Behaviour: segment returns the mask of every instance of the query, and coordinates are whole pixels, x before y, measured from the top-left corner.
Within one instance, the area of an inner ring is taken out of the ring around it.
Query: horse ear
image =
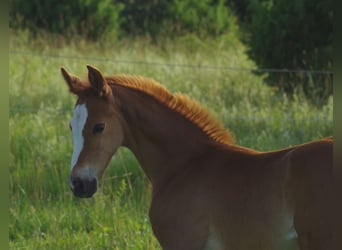
[[[83,89],[83,85],[80,79],[80,78],[77,77],[71,74],[63,67],[61,67],[61,72],[66,82],[69,87],[70,92],[71,92],[75,94],[79,94]]]
[[[107,96],[110,92],[110,88],[108,84],[100,71],[96,68],[90,65],[87,65],[88,73],[88,79],[91,85],[94,89],[99,95],[100,96]]]

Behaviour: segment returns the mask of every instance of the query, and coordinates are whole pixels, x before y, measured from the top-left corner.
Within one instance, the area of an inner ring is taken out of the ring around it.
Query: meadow
[[[292,98],[264,84],[264,76],[255,76],[249,69],[257,67],[246,55],[246,48],[235,38],[228,35],[212,40],[200,40],[190,35],[172,40],[164,39],[155,44],[145,37],[134,40],[115,40],[105,39],[97,43],[76,37],[70,40],[64,37],[41,34],[34,37],[30,33],[11,31],[10,40],[9,82],[10,114],[9,120],[10,132],[10,223],[9,227],[10,249],[149,249],[160,249],[149,224],[148,211],[150,196],[150,186],[133,155],[126,149],[122,148],[113,158],[102,180],[99,192],[92,199],[79,199],[74,197],[68,187],[68,179],[72,149],[71,135],[68,124],[72,114],[75,97],[70,94],[60,74],[60,67],[63,66],[75,75],[86,75],[86,64],[94,65],[107,74],[133,74],[153,78],[174,92],[182,92],[197,100],[219,117],[235,136],[237,144],[260,150],[269,150],[281,148],[332,135],[333,131],[333,97],[329,98],[328,102],[322,106],[312,105],[298,89]]]

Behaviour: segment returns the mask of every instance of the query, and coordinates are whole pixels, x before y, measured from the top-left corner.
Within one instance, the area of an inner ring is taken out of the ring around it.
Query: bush
[[[10,11],[10,27],[15,28],[25,28],[35,31],[38,29],[43,29],[51,32],[63,34],[74,33],[82,35],[95,40],[104,33],[112,32],[117,35],[134,36],[149,36],[155,39],[161,37],[173,37],[190,33],[195,34],[202,37],[207,36],[216,36],[225,33],[235,33],[237,28],[235,15],[230,11],[229,7],[225,6],[224,0],[190,0],[160,1],[140,0],[105,0],[101,1],[93,0],[78,0],[62,1],[52,0],[50,1],[38,0],[27,1],[23,0],[12,0]]]
[[[96,1],[98,0],[71,0],[67,1],[49,0],[51,1],[37,0],[26,1],[20,0],[12,0],[10,3],[10,27],[15,28],[25,28],[30,30],[36,32],[40,29],[47,30],[52,33],[69,34],[73,35],[76,34],[85,36],[88,38],[95,40],[106,33],[119,33],[120,23],[119,14],[123,7],[122,4],[115,4],[110,0]]]
[[[235,32],[237,28],[236,24],[236,20],[235,16],[231,13],[230,9],[224,5],[224,1],[220,0],[216,1],[200,0],[201,1],[191,0],[185,1],[179,0],[175,0],[172,5],[170,9],[173,17],[173,24],[178,31],[177,33],[183,32],[190,33],[197,33],[200,35],[212,35],[216,36],[228,32]]]
[[[173,37],[191,33],[202,37],[210,35],[215,36],[229,32],[234,32],[237,30],[236,19],[230,9],[225,5],[223,0],[218,0],[214,1],[208,0],[186,0],[164,1],[152,1],[146,0],[144,1],[132,0],[128,2],[124,0],[118,0],[126,6],[122,12],[123,24],[122,22],[122,30],[129,35],[148,35],[153,38],[157,38],[161,36]]]
[[[333,13],[331,0],[303,0],[293,1],[281,0],[277,1],[269,0],[250,0],[249,5],[249,12],[251,20],[248,29],[250,36],[247,43],[250,48],[249,54],[254,61],[262,68],[294,69],[305,70],[328,70],[332,69],[332,23]],[[289,93],[293,93],[298,87],[303,90],[306,95],[313,100],[326,100],[328,96],[332,93],[332,82],[331,75],[321,74],[299,73],[285,74],[270,74],[268,78],[269,85],[280,87]]]

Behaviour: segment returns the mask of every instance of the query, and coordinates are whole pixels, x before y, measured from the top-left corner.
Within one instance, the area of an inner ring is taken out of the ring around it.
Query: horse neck
[[[124,132],[124,140],[123,145],[130,149],[136,157],[153,186],[171,177],[184,169],[188,162],[202,152],[205,148],[204,146],[206,141],[210,140],[208,136],[199,128],[177,112],[168,108],[158,101],[143,92],[125,87],[121,86],[116,86],[113,92],[117,101],[122,117],[122,125]]]

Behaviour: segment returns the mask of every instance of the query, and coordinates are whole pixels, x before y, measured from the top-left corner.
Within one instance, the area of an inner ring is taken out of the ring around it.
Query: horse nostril
[[[78,190],[82,189],[82,182],[80,178],[73,178],[71,179],[72,189],[74,190]]]
[[[71,189],[73,192],[75,196],[83,198],[91,197],[97,190],[97,180],[96,178],[88,179],[82,179],[78,177],[71,177],[70,182]]]

